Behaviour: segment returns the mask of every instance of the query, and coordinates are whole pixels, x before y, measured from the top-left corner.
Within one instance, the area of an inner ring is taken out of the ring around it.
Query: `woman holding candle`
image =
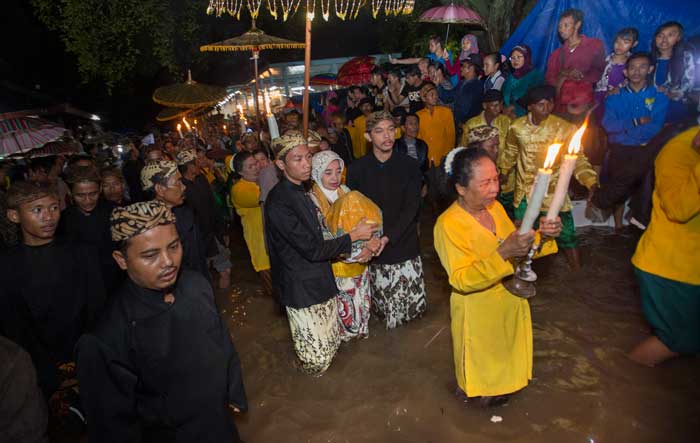
[[[261,209],[259,203],[260,190],[256,182],[259,172],[259,166],[258,162],[252,153],[247,151],[243,151],[236,154],[233,158],[233,173],[241,178],[232,186],[230,196],[231,202],[240,217],[245,241],[249,251],[254,270],[260,275],[264,289],[267,295],[272,295],[272,283],[269,258],[266,250]]]
[[[446,158],[445,171],[459,198],[438,218],[434,230],[435,248],[448,275],[452,289],[450,304],[453,353],[459,395],[469,398],[480,397],[479,403],[483,406],[492,406],[506,402],[507,395],[524,388],[532,377],[532,328],[528,301],[510,293],[500,282],[515,272],[510,260],[527,254],[536,238],[535,232],[519,233],[496,198],[499,190],[499,177],[495,164],[486,151],[479,148],[456,148]],[[559,235],[562,227],[559,218],[551,222],[540,219],[540,232],[543,236],[539,256],[556,252],[556,244],[550,239]]]

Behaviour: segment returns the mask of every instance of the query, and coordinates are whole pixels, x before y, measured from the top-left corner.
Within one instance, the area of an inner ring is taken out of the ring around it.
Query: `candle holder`
[[[504,286],[508,291],[517,296],[523,298],[528,299],[536,295],[536,288],[535,283],[537,279],[537,274],[531,269],[532,259],[539,249],[540,245],[538,244],[533,244],[533,245],[525,258],[518,263],[513,278],[504,282]]]

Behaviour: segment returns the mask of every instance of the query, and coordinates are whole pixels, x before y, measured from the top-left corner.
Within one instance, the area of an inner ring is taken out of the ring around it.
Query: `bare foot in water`
[[[638,344],[627,356],[633,361],[641,365],[652,367],[667,360],[678,356],[679,354],[672,351],[662,342],[655,336],[650,336]]]

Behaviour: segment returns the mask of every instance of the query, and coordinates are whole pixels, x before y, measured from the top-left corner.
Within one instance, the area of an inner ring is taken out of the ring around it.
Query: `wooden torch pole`
[[[307,13],[305,28],[305,62],[304,79],[303,102],[302,106],[303,116],[303,133],[305,138],[308,137],[309,117],[309,94],[310,74],[311,52],[311,19]]]

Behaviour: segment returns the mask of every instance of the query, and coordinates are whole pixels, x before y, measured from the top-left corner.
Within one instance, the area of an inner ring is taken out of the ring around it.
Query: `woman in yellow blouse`
[[[434,229],[435,248],[448,275],[452,291],[450,301],[451,325],[455,370],[460,396],[481,397],[479,401],[482,406],[493,406],[507,401],[507,395],[524,388],[532,377],[532,327],[528,301],[512,294],[501,283],[503,279],[513,274],[514,268],[511,259],[525,256],[536,238],[534,230],[520,236],[496,198],[499,191],[499,176],[495,164],[486,151],[479,148],[456,148],[448,156],[445,162],[446,172],[459,197],[438,219]],[[547,223],[543,217],[540,221],[540,233],[544,235],[540,255],[556,252],[556,243],[550,238],[558,236],[561,230],[560,219]]]
[[[269,258],[266,250],[263,227],[262,214],[259,204],[260,189],[256,183],[259,171],[259,163],[251,152],[241,151],[233,157],[233,172],[241,178],[231,187],[231,201],[237,213],[240,217],[245,241],[249,251],[253,267],[262,279],[263,288],[268,295],[272,295],[272,284]]]

